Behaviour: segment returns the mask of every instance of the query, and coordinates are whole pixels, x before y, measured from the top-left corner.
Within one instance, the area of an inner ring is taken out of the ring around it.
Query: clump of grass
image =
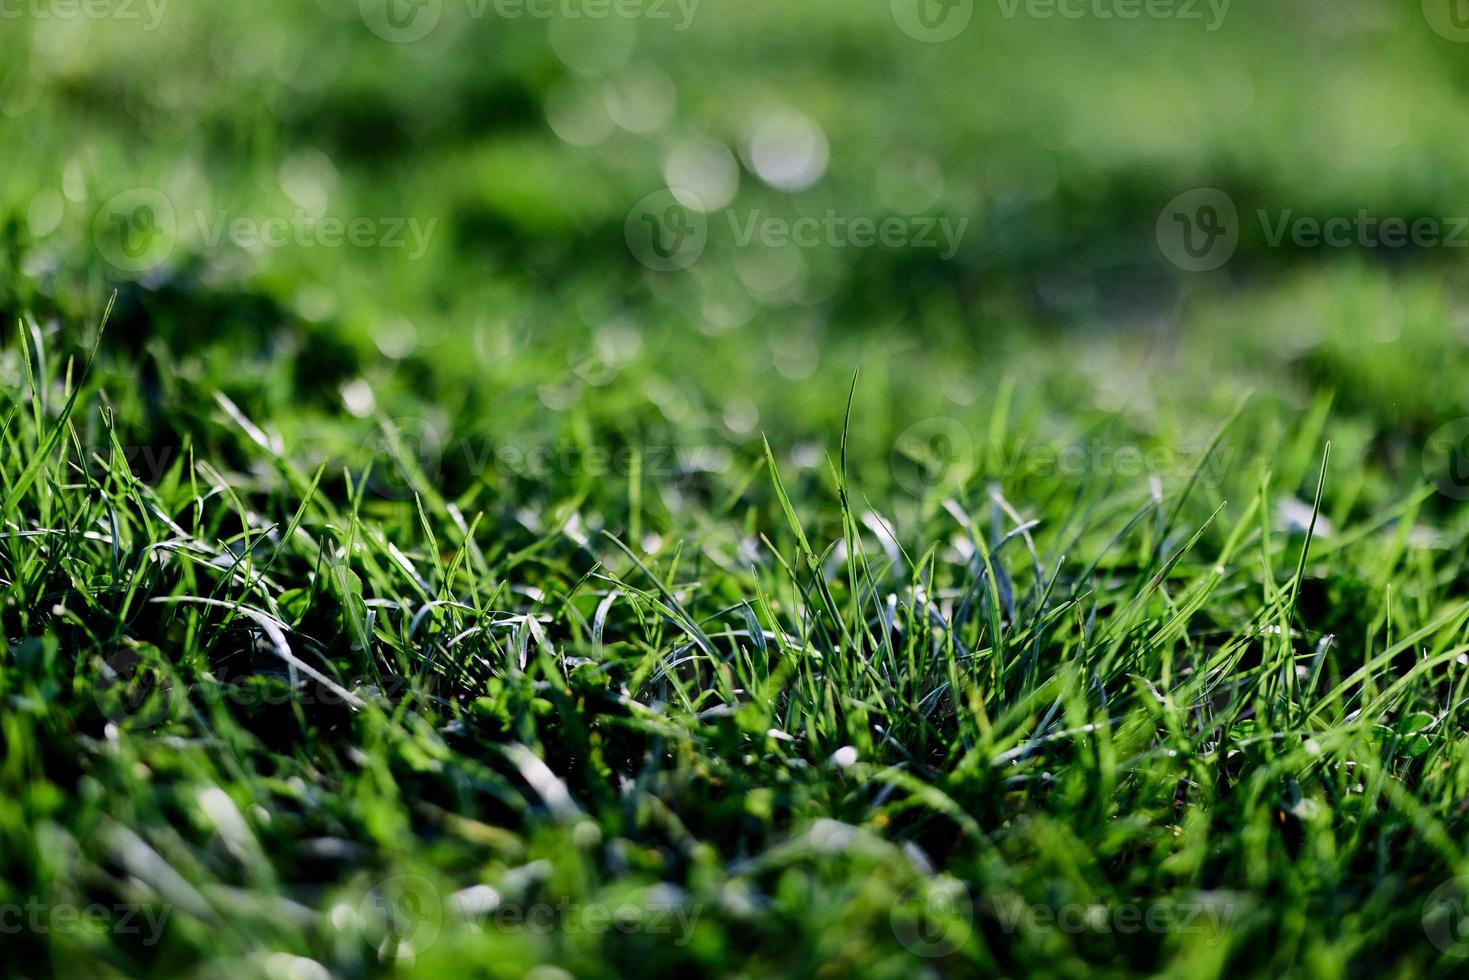
[[[428,479],[393,427],[366,446],[344,437],[318,462],[223,395],[187,444],[141,452],[145,399],[97,328],[84,346],[25,321],[7,348],[0,558],[6,630],[3,905],[147,910],[158,929],[30,927],[7,939],[8,948],[55,973],[280,970],[309,959],[338,975],[374,973],[387,964],[432,976],[476,966],[510,976],[553,962],[580,976],[679,966],[789,973],[1041,970],[1343,971],[1364,957],[1416,972],[1434,963],[1438,908],[1423,897],[1462,872],[1465,601],[1454,583],[1462,550],[1419,542],[1427,488],[1371,513],[1343,506],[1336,474],[1369,460],[1274,457],[1310,488],[1303,502],[1266,467],[1270,411],[1247,405],[1215,430],[1187,471],[1143,488],[1118,479],[991,473],[981,452],[970,479],[887,508],[851,480],[861,380],[821,468],[793,466],[788,449],[738,447],[691,514],[649,506],[668,487],[608,480],[532,515],[484,477],[458,486]],[[1001,388],[985,430],[1010,443],[1013,390]],[[1231,471],[1216,481],[1210,460],[1233,447]]]

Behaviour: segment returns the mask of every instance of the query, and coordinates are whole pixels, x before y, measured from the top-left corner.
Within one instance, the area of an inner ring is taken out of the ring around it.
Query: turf
[[[477,17],[451,2],[427,39],[391,44],[368,30],[354,0],[167,7],[155,31],[119,17],[22,19],[0,37],[0,549],[0,971],[19,976],[614,976],[692,971],[745,976],[1450,976],[1463,969],[1469,786],[1465,305],[1452,248],[1280,247],[1255,212],[1443,219],[1466,213],[1464,158],[1440,137],[1466,123],[1461,49],[1433,32],[1413,7],[1236,4],[1218,32],[1180,22],[1008,18],[990,4],[956,40],[926,45],[899,31],[886,4],[699,4],[692,22]],[[738,193],[709,219],[709,245],[690,269],[651,271],[628,245],[629,210],[664,185],[670,149],[696,135],[740,150]],[[967,221],[955,249],[748,244],[737,234],[752,215],[788,221],[826,214]],[[1221,269],[1192,275],[1168,263],[1154,234],[1160,208],[1190,187],[1224,187],[1244,215],[1237,254]],[[829,149],[822,179],[794,194],[762,182],[748,148],[750,120],[796,109],[815,122]],[[141,188],[164,196],[177,220],[162,252],[130,270],[114,201]],[[228,230],[304,211],[313,218],[277,247]],[[322,240],[320,216],[373,221],[365,245]]]

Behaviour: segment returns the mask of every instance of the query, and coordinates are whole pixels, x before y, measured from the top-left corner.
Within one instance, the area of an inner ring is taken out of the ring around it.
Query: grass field
[[[1469,241],[1469,45],[1454,2],[910,0],[255,0],[15,0],[0,15],[0,973],[31,977],[614,977],[623,975],[1374,977],[1461,976],[1469,959],[1469,298],[1462,247]]]

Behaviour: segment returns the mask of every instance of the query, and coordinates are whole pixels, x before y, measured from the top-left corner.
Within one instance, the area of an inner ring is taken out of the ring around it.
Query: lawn
[[[1461,975],[1469,964],[1469,293],[1468,46],[1453,3],[1064,0],[255,0],[23,0],[0,10],[0,974],[30,977],[267,977],[972,976],[1401,977]]]

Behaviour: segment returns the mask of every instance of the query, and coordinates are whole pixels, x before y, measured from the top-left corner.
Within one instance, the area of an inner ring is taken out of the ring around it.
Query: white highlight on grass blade
[[[363,701],[316,669],[295,656],[286,641],[285,634],[290,628],[284,623],[265,613],[237,603],[203,597],[180,596],[176,597],[154,597],[151,602],[164,604],[191,603],[228,609],[240,613],[258,624],[269,638],[276,653],[288,664],[315,680],[352,707],[360,709],[366,706]]]
[[[164,899],[163,916],[167,917],[170,907],[177,906],[194,917],[209,921],[216,920],[215,910],[205,897],[146,841],[131,829],[107,819],[99,833],[105,845],[129,873]]]
[[[515,743],[504,747],[503,751],[529,785],[541,798],[556,817],[564,820],[581,816],[582,811],[575,801],[565,783],[551,771],[544,761],[523,744]]]
[[[218,786],[209,786],[200,791],[198,798],[200,808],[215,828],[226,849],[257,879],[268,879],[271,875],[271,869],[258,840],[231,797]]]
[[[278,437],[269,436],[245,416],[243,412],[222,392],[215,392],[215,400],[235,424],[239,426],[245,434],[261,448],[273,456],[279,457],[285,451],[282,442]]]

